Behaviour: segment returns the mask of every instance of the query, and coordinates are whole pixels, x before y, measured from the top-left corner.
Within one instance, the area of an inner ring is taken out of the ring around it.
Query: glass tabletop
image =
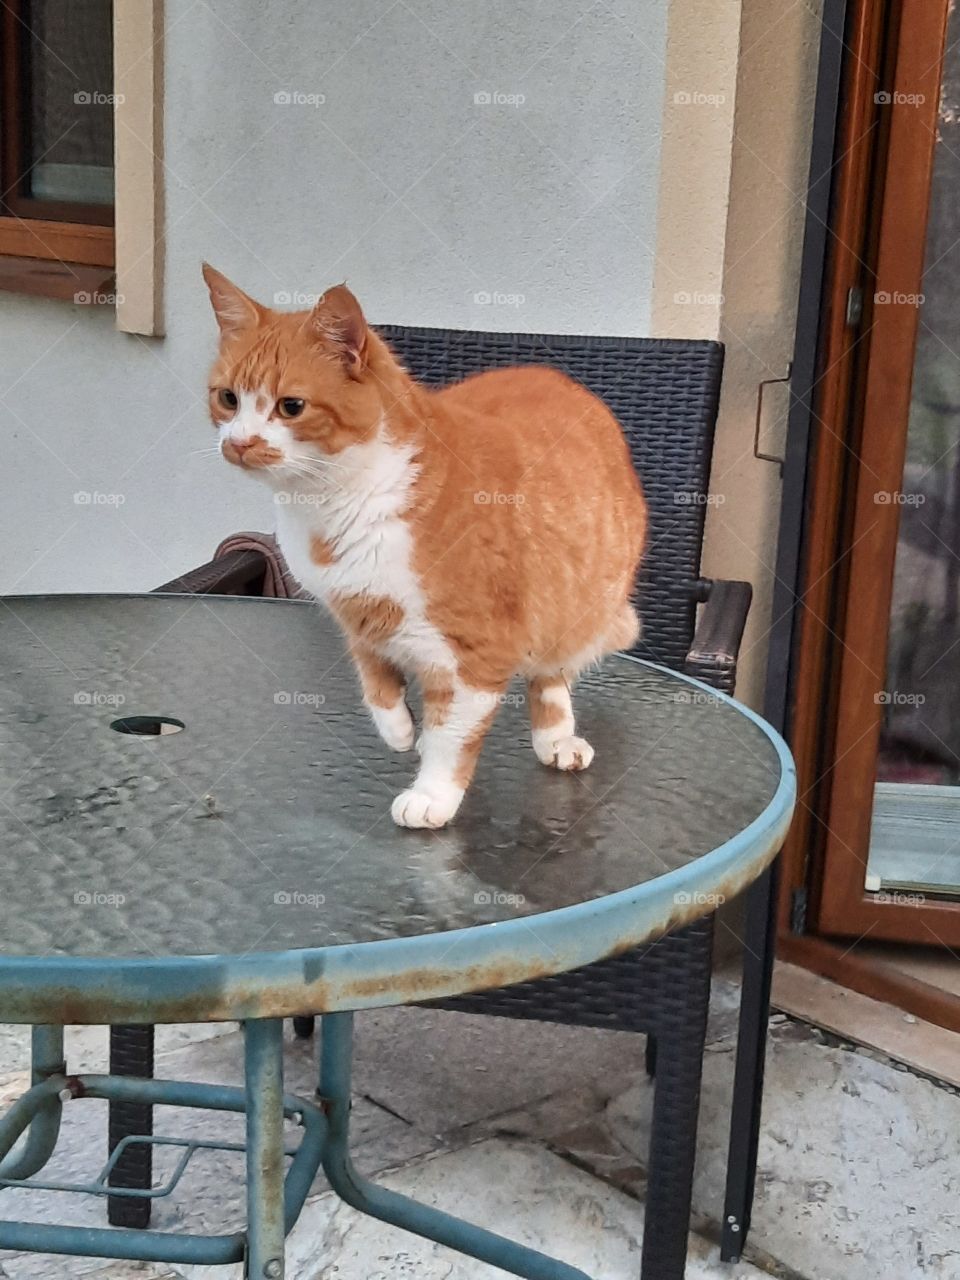
[[[521,919],[603,899],[687,866],[739,835],[783,794],[784,754],[771,732],[735,704],[670,672],[626,658],[612,658],[577,684],[578,728],[597,748],[589,771],[567,775],[540,766],[530,746],[523,684],[512,686],[484,746],[476,778],[452,827],[436,833],[398,829],[389,818],[390,800],[416,772],[416,754],[394,754],[381,742],[360,702],[357,681],[336,627],[320,608],[305,602],[155,595],[9,598],[0,605],[0,957],[138,958],[248,955],[418,937]]]

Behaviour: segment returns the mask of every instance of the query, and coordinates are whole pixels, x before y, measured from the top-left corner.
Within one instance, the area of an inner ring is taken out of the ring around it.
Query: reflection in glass
[[[886,689],[877,696],[885,705],[878,762],[867,890],[904,889],[960,896],[960,653],[960,300],[960,23],[955,9],[950,19],[927,235],[923,296],[915,299],[878,295],[878,305],[917,305],[919,312],[905,468],[900,492],[877,497],[898,505],[900,520],[890,623]]]

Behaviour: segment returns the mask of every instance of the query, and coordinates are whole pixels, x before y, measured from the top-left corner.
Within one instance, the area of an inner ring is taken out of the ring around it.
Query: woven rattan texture
[[[690,988],[691,981],[703,982],[701,948],[712,935],[712,916],[669,934],[654,943],[628,951],[620,956],[559,975],[436,1003],[444,1008],[502,1016],[618,1030],[632,1030],[666,1038],[682,1031],[689,1020],[690,1006],[696,1003],[696,993]]]
[[[733,697],[735,691],[737,668],[736,662],[731,659],[719,656],[713,659],[705,655],[693,660],[688,660],[684,668],[686,673]]]
[[[154,1027],[149,1025],[113,1027],[110,1041],[110,1073],[114,1075],[151,1077],[153,1073],[154,1051]],[[108,1147],[110,1153],[126,1137],[132,1135],[149,1135],[153,1133],[153,1108],[148,1104],[126,1101],[114,1101],[109,1106]],[[109,1180],[111,1186],[123,1188],[150,1187],[152,1170],[152,1145],[134,1143],[127,1146],[117,1160]],[[108,1200],[109,1221],[112,1225],[133,1228],[146,1228],[150,1219],[150,1205],[148,1200],[130,1197],[112,1196]]]
[[[378,329],[413,375],[428,384],[441,386],[486,369],[520,364],[546,364],[562,369],[605,401],[623,426],[650,508],[650,535],[638,586],[638,600],[643,619],[643,636],[635,653],[677,668],[682,667],[693,633],[707,487],[723,360],[723,347],[715,342],[606,337],[498,333],[387,326]]]

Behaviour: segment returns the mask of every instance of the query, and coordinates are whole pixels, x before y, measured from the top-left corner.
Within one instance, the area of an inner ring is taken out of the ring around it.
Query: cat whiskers
[[[300,455],[292,455],[287,461],[291,463],[297,463],[305,468],[314,469],[316,474],[321,474],[328,469],[343,470],[350,470],[342,464],[331,461],[326,459],[322,460],[315,457]]]

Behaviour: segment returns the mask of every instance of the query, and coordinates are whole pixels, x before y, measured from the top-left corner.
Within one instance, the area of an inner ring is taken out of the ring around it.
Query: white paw
[[[594,749],[584,738],[570,735],[553,741],[548,759],[537,752],[543,762],[562,771],[580,771],[588,768],[594,757]]]
[[[410,750],[414,743],[415,729],[411,714],[405,702],[401,701],[392,708],[386,708],[371,706],[370,710],[377,730],[386,744],[394,750],[401,752]]]
[[[394,800],[391,807],[391,815],[397,825],[410,828],[438,828],[447,824],[458,810],[463,794],[460,789],[451,787],[446,795],[440,796],[413,787],[400,793]]]

